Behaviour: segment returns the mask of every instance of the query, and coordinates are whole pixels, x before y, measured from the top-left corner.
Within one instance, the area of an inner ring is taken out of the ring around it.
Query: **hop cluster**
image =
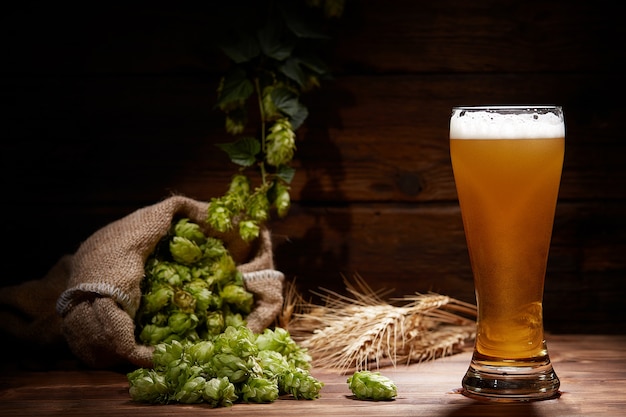
[[[291,204],[289,192],[289,186],[277,179],[263,184],[254,189],[251,188],[250,181],[244,174],[236,174],[232,178],[228,191],[221,197],[212,198],[208,210],[208,216],[207,221],[210,226],[221,232],[225,232],[237,226],[241,238],[245,241],[251,241],[259,236],[260,228],[270,217],[270,210],[274,207],[280,218],[286,216]]]
[[[142,282],[142,298],[139,310],[135,320],[139,340],[150,345],[177,340],[200,340],[222,333],[227,326],[245,325],[245,319],[252,309],[254,301],[253,294],[245,289],[242,275],[237,269],[234,261],[221,240],[205,236],[198,224],[191,222],[187,219],[181,219],[173,223],[170,233],[162,239],[146,262],[145,269],[145,276]]]
[[[323,384],[310,374],[310,355],[295,343],[287,331],[281,328],[267,329],[262,334],[256,334],[244,326],[228,326],[224,332],[209,339],[195,342],[190,341],[162,343],[156,346],[153,358],[154,368],[141,368],[127,374],[130,386],[129,393],[134,401],[152,403],[205,403],[212,407],[228,407],[237,402],[254,403],[267,403],[275,401],[280,395],[290,395],[297,399],[318,399]]]

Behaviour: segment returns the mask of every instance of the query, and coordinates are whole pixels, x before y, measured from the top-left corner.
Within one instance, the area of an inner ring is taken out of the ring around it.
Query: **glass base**
[[[478,400],[504,402],[523,402],[544,400],[558,397],[560,382],[549,360],[543,362],[539,364],[526,364],[522,366],[502,366],[487,365],[473,360],[462,382],[463,386],[463,395]]]

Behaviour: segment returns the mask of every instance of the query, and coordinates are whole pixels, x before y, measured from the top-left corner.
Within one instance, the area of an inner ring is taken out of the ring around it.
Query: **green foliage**
[[[213,28],[217,44],[229,60],[230,66],[219,82],[216,107],[225,114],[225,130],[232,135],[240,135],[249,130],[250,119],[260,124],[252,130],[259,136],[247,135],[217,146],[227,153],[233,163],[239,166],[239,172],[232,181],[239,181],[244,169],[259,173],[260,179],[252,190],[233,187],[222,197],[212,199],[207,222],[218,231],[226,231],[238,224],[240,235],[246,241],[256,238],[263,223],[268,220],[270,209],[274,209],[279,217],[286,216],[290,206],[290,185],[295,172],[291,165],[296,149],[296,132],[309,116],[308,110],[301,100],[303,94],[320,85],[320,80],[330,79],[330,72],[321,55],[330,38],[327,33],[329,19],[341,17],[345,0],[233,0],[218,8]],[[267,203],[261,214],[255,205],[262,197]]]

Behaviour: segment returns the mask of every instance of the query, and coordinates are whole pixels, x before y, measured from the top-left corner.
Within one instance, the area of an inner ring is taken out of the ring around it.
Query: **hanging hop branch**
[[[308,109],[301,101],[301,95],[320,85],[320,80],[329,78],[329,70],[316,52],[329,38],[324,32],[326,19],[341,15],[345,0],[257,0],[233,2],[222,11],[221,22],[219,46],[229,59],[231,66],[219,82],[217,106],[225,115],[225,130],[232,135],[242,135],[232,142],[217,144],[239,168],[238,173],[233,176],[229,189],[222,197],[211,199],[207,222],[218,231],[226,231],[237,226],[242,239],[249,241],[257,237],[261,226],[270,218],[270,211],[275,210],[279,217],[284,217],[291,206],[290,185],[295,172],[291,165],[296,149],[296,132],[308,116]],[[244,135],[253,109],[260,123],[257,136]],[[258,173],[261,180],[253,182],[247,174],[251,171]]]

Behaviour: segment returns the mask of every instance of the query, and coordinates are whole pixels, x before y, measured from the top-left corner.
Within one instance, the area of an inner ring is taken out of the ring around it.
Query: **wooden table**
[[[458,393],[460,381],[466,370],[471,356],[470,350],[431,362],[380,369],[383,374],[393,379],[398,388],[398,398],[389,402],[369,402],[352,399],[346,381],[346,375],[315,369],[311,372],[325,384],[320,399],[310,401],[281,398],[270,404],[237,404],[229,408],[210,408],[205,405],[149,405],[132,402],[128,394],[128,380],[123,372],[87,370],[57,370],[45,372],[6,370],[0,377],[0,416],[83,416],[88,415],[147,416],[249,416],[259,412],[263,417],[280,416],[440,416],[444,417],[481,416],[531,417],[626,416],[626,335],[552,335],[547,338],[552,361],[561,381],[561,395],[558,399],[522,404],[496,404],[479,402],[469,399]]]

